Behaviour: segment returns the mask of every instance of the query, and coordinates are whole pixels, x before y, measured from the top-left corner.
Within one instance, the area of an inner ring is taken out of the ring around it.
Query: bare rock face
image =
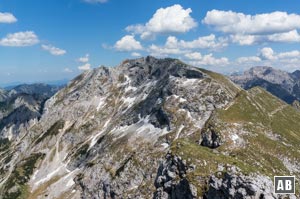
[[[265,135],[276,135],[275,130],[268,129],[259,123],[284,110],[285,105],[279,106],[283,109],[274,110],[268,106],[265,115],[255,112],[248,117],[243,117],[245,108],[252,106],[254,111],[265,101],[254,97],[266,94],[262,91],[250,93],[244,91],[222,75],[187,65],[176,59],[157,59],[152,56],[133,60],[125,60],[119,66],[111,68],[102,67],[85,72],[74,79],[63,89],[47,100],[39,120],[32,121],[18,129],[20,136],[13,140],[1,140],[0,145],[0,158],[3,162],[0,166],[0,198],[96,198],[195,198],[224,196],[228,196],[231,187],[236,187],[231,197],[238,197],[239,191],[246,197],[253,197],[252,193],[239,188],[249,185],[246,173],[253,173],[253,167],[241,162],[245,149],[251,155],[256,154],[249,151],[258,148],[252,140],[270,139]],[[233,181],[226,178],[216,178],[218,171],[217,167],[220,163],[241,166],[237,173],[231,174]],[[275,161],[279,155],[261,154],[268,160]],[[265,163],[254,156],[248,159],[266,167]],[[286,167],[270,168],[284,173]],[[252,117],[261,116],[260,122],[253,121]],[[285,142],[291,137],[282,135]],[[288,146],[280,144],[282,151]],[[237,112],[240,102],[243,109]],[[265,176],[259,173],[264,170],[259,170],[256,176]],[[266,140],[273,143],[279,140]],[[232,118],[239,114],[243,115],[237,118]],[[239,122],[240,118],[249,120]],[[294,163],[291,156],[290,165]],[[263,190],[264,184],[258,189]],[[238,185],[233,184],[238,181]]]
[[[6,99],[8,94],[7,91],[6,91],[2,89],[0,89],[0,102],[6,101],[4,100]]]
[[[0,90],[0,138],[9,140],[16,139],[19,133],[20,133],[19,129],[22,125],[22,128],[28,126],[30,122],[34,122],[36,120],[41,117],[44,106],[46,100],[53,96],[61,87],[57,86],[52,86],[44,84],[29,84],[31,85],[23,84],[25,85],[20,85],[8,90]]]
[[[222,144],[221,135],[211,126],[210,126],[206,129],[203,130],[201,134],[201,140],[200,142],[202,146],[205,146],[213,149],[218,147]]]
[[[292,104],[296,100],[300,100],[300,89],[299,85],[300,81],[299,71],[297,71],[290,73],[272,68],[273,67],[262,66],[258,66],[252,68],[245,72],[241,75],[234,75],[230,76],[230,79],[245,89],[250,89],[254,87],[259,86],[265,89],[274,95],[286,102]]]
[[[182,198],[186,198],[188,199],[197,198],[197,190],[192,186],[186,178],[187,170],[189,169],[187,165],[182,161],[181,157],[175,156],[169,153],[166,156],[166,160],[161,164],[158,170],[157,176],[155,181],[156,191],[154,194],[154,199],[166,199],[173,198],[171,199]]]
[[[300,102],[296,100],[292,103],[292,105],[295,109],[300,110]]]
[[[229,168],[231,170],[224,173],[219,173],[220,176],[218,177],[214,175],[210,177],[208,191],[204,194],[204,198],[210,198],[221,199],[232,198],[236,199],[243,198],[253,199],[256,198],[276,198],[273,188],[272,184],[272,180],[265,176],[259,176],[255,175],[251,176],[247,176],[238,174],[237,169],[235,166]]]

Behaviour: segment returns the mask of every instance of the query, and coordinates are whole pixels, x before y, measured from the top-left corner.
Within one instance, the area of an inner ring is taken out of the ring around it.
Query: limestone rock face
[[[300,101],[300,72],[298,69],[292,73],[290,73],[272,68],[273,67],[261,66],[257,66],[252,68],[240,75],[234,75],[230,76],[230,79],[245,89],[249,89],[257,86],[261,87],[265,89],[269,92],[286,102],[292,104],[296,100]]]
[[[214,198],[218,199],[233,198],[249,198],[247,199],[256,198],[276,198],[273,187],[273,182],[268,177],[264,176],[247,176],[236,174],[236,169],[232,166],[233,173],[232,171],[224,173],[221,178],[214,175],[210,177],[208,190],[205,194],[205,198]]]
[[[274,173],[297,172],[297,138],[291,136],[297,134],[298,123],[294,123],[293,129],[286,132],[269,124],[280,124],[280,122],[271,122],[279,117],[286,119],[284,111],[288,111],[296,118],[300,118],[300,114],[286,104],[262,90],[256,89],[246,92],[222,75],[187,65],[176,59],[157,59],[152,56],[138,59],[124,61],[118,66],[110,68],[102,67],[85,72],[74,79],[64,88],[58,92],[46,102],[41,115],[38,119],[18,128],[19,135],[14,139],[3,139],[0,144],[0,198],[108,198],[203,198],[226,197],[233,198],[241,196],[253,198],[257,194],[269,194],[269,184],[260,184],[255,192],[251,187],[257,178],[262,178],[269,183]],[[236,168],[236,172],[227,174],[232,177],[223,177],[216,175],[221,171],[225,173],[230,168]],[[276,144],[281,147],[279,153],[271,153],[271,148]],[[282,166],[280,158],[285,155],[289,168]],[[295,148],[291,156],[285,149],[289,147]],[[279,166],[267,163],[276,162]],[[269,105],[272,100],[275,107]],[[260,145],[261,141],[268,144]]]
[[[158,199],[169,198],[187,198],[191,199],[193,198],[197,198],[197,190],[194,186],[190,184],[186,177],[187,171],[190,169],[180,157],[169,153],[166,156],[166,160],[161,164],[158,170],[157,176],[155,181],[156,191],[154,194],[154,198]]]

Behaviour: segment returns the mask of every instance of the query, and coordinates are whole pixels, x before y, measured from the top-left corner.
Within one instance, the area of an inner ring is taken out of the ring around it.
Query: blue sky
[[[252,66],[261,65],[267,65],[290,71],[300,69],[300,2],[295,0],[230,0],[180,0],[151,0],[55,0],[1,0],[0,5],[0,85],[11,82],[42,82],[72,78],[85,70],[103,65],[110,66],[118,65],[123,59],[151,55],[159,57],[170,57],[179,58],[188,63],[197,66],[224,73],[230,73],[236,71],[242,71]]]

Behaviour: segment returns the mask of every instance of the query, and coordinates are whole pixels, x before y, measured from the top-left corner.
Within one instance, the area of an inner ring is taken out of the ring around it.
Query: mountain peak
[[[258,78],[265,77],[270,77],[271,79],[271,76],[275,78],[273,79],[280,78],[286,78],[288,75],[288,73],[284,71],[267,66],[255,66],[244,72],[244,75],[253,76],[260,77]]]
[[[291,153],[286,152],[292,146],[298,148],[300,139],[293,137],[295,130],[300,128],[298,121],[300,114],[286,104],[262,89],[254,88],[248,91],[242,90],[223,75],[188,65],[176,59],[158,59],[151,57],[138,59],[126,60],[116,67],[101,67],[82,73],[47,101],[40,120],[32,120],[16,129],[22,139],[8,139],[10,129],[6,130],[7,134],[0,141],[0,158],[4,160],[0,166],[1,174],[0,193],[10,198],[22,197],[33,198],[37,197],[62,198],[67,195],[73,198],[92,198],[96,196],[103,198],[152,198],[156,199],[167,198],[216,198],[225,192],[226,196],[234,198],[258,197],[262,195],[273,198],[272,180],[269,176],[291,170],[283,166],[281,157],[288,156],[287,161],[298,160],[298,150]],[[275,154],[272,146],[279,144],[281,148]],[[293,126],[282,127],[285,121],[289,121]],[[286,141],[289,145],[281,144],[278,139]],[[280,162],[279,167],[269,162]],[[290,162],[291,167],[298,166],[294,162]]]
[[[246,89],[251,88],[255,86],[259,86],[265,88],[265,89],[286,102],[290,104],[294,102],[294,100],[300,100],[300,89],[299,85],[300,77],[300,71],[296,71],[292,73],[289,73],[285,71],[280,70],[265,66],[258,66],[250,69],[244,72],[244,74],[240,75],[230,76],[231,80],[238,84],[242,87]]]
[[[205,74],[197,68],[188,65],[182,62],[177,59],[166,58],[162,59],[158,59],[149,55],[148,57],[123,61],[121,65],[115,69],[123,72],[131,77],[138,76],[133,79],[140,78],[157,78],[167,76],[181,77],[192,78],[203,78]]]

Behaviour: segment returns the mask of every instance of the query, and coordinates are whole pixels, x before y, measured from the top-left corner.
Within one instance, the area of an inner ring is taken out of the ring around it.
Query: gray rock
[[[230,79],[244,88],[248,89],[252,88],[256,86],[260,86],[279,98],[288,103],[291,104],[296,100],[299,101],[300,99],[300,89],[299,85],[300,85],[299,71],[297,71],[290,73],[270,67],[262,66],[258,66],[252,68],[240,75],[234,75],[230,76]]]

